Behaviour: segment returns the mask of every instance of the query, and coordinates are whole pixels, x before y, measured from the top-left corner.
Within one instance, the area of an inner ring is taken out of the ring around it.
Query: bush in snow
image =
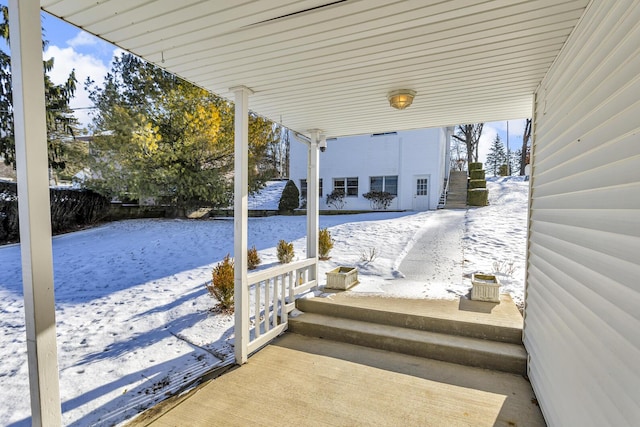
[[[284,240],[279,240],[277,247],[277,257],[280,263],[285,264],[289,263],[293,260],[294,256],[294,250],[293,243],[289,243]]]
[[[255,246],[255,244],[252,248],[248,249],[247,254],[247,266],[249,270],[253,270],[257,268],[257,267],[261,262],[258,252]]]
[[[298,189],[293,180],[289,180],[285,186],[282,193],[279,203],[278,211],[285,212],[290,212],[299,207],[300,203],[300,194]]]
[[[224,311],[231,312],[233,311],[234,283],[234,263],[229,254],[227,254],[223,260],[215,266],[212,272],[212,284],[206,286],[210,294],[217,299],[219,303],[217,307]]]
[[[345,205],[345,194],[343,190],[337,189],[327,195],[326,200],[326,204],[333,207],[338,210],[341,210]]]
[[[360,261],[364,263],[365,265],[371,263],[376,259],[378,255],[376,247],[372,247],[367,250],[363,250],[361,254]]]
[[[388,192],[384,191],[371,191],[362,195],[364,198],[370,201],[372,208],[376,210],[387,209],[391,203],[395,196]]]
[[[331,237],[331,235],[328,229],[324,228],[319,231],[318,241],[319,245],[319,258],[322,260],[329,260],[329,255],[328,257],[330,251],[333,247],[334,241]]]

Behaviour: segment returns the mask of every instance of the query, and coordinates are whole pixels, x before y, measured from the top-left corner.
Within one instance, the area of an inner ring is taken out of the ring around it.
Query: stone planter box
[[[326,273],[327,282],[325,286],[326,289],[346,290],[350,288],[358,283],[357,268],[355,267],[339,267]]]
[[[499,290],[500,284],[496,276],[487,274],[478,274],[474,273],[472,276],[472,286],[471,299],[481,301],[494,302],[499,303]]]

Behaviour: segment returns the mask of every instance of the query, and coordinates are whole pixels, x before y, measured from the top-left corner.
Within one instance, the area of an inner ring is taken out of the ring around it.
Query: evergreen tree
[[[499,173],[501,165],[506,164],[507,160],[507,156],[503,145],[498,134],[492,143],[491,147],[486,159],[486,170],[490,172],[496,177]]]
[[[49,166],[55,170],[62,170],[66,167],[65,146],[63,141],[73,136],[77,121],[68,105],[74,95],[76,88],[76,78],[73,70],[63,84],[55,85],[47,74],[52,70],[55,59],[51,58],[42,62],[45,74],[44,81],[47,135],[49,158]],[[0,49],[0,156],[6,164],[15,168],[15,151],[13,105],[11,77],[11,59],[9,54]],[[0,37],[9,45],[8,7],[0,4],[0,13],[2,17],[0,24]],[[43,50],[46,46],[47,42],[43,40]]]
[[[183,209],[205,205],[217,207],[231,204],[234,148],[234,109],[230,103],[129,54],[123,54],[113,61],[111,70],[100,88],[91,81],[86,83],[91,99],[99,110],[94,119],[94,159],[92,167],[97,177],[87,184],[103,194],[133,198],[149,198]],[[273,123],[259,116],[251,115],[249,122],[249,179],[251,192],[257,190],[274,173],[261,165],[269,145],[276,136]]]
[[[299,191],[294,181],[290,180],[286,184],[281,195],[279,203],[279,210],[283,212],[290,212],[298,208],[300,204],[299,195]]]

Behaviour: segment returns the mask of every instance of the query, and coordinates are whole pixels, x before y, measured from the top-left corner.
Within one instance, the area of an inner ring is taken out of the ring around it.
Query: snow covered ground
[[[92,229],[55,237],[53,241],[57,331],[63,423],[72,426],[117,424],[157,402],[212,366],[233,356],[233,317],[210,311],[215,303],[205,289],[213,266],[233,250],[233,223],[231,219],[195,220],[134,220],[111,223]],[[470,273],[499,271],[504,287],[519,304],[523,299],[523,291],[528,183],[518,178],[498,178],[489,181],[490,206],[462,211],[441,211],[322,216],[319,225],[329,228],[335,241],[330,260],[320,263],[320,276],[339,265],[358,265],[360,283],[354,290],[403,297],[451,298],[468,293]],[[0,425],[30,426],[30,410],[19,245],[0,246],[0,323],[3,333],[0,339],[0,402]],[[257,247],[265,267],[276,263],[275,246],[280,239],[293,241],[298,260],[305,257],[305,216],[283,217],[249,218],[249,244]],[[409,265],[407,259],[422,253],[426,265],[436,265],[423,278],[418,274],[405,275],[400,267]],[[254,209],[267,209],[274,202],[265,193],[256,198]],[[424,236],[434,236],[429,245]]]

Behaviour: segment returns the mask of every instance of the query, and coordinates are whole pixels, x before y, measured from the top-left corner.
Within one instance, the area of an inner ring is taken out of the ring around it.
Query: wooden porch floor
[[[163,404],[133,421],[132,426],[388,426],[546,426],[529,383],[521,376],[465,366],[287,333],[251,357],[247,364],[202,385],[187,395]]]

